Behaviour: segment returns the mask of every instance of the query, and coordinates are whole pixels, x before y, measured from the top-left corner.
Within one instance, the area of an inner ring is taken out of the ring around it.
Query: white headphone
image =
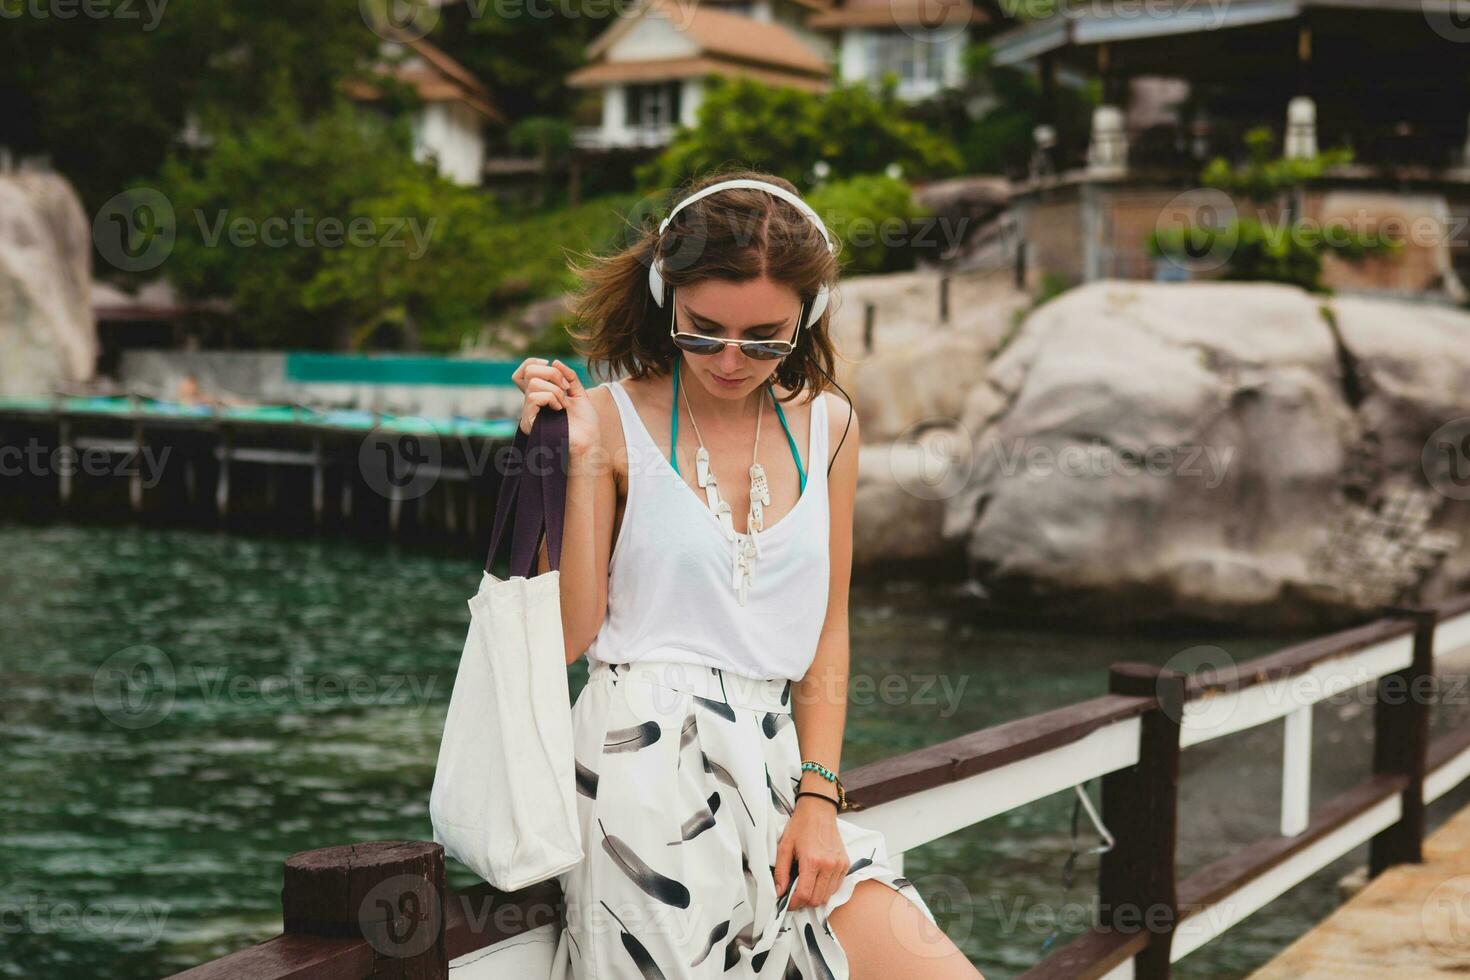
[[[703,189],[680,202],[661,223],[658,229],[660,239],[674,217],[682,208],[716,192],[731,188],[748,188],[762,190],[790,203],[805,215],[821,232],[830,252],[835,254],[837,249],[826,227],[816,212],[796,195],[779,186],[764,181],[748,179],[734,179],[720,182]],[[662,259],[656,256],[649,267],[649,287],[655,303],[662,309],[665,299],[665,282],[662,275]],[[819,289],[812,303],[810,312],[800,326],[811,327],[822,315],[828,303],[830,289],[824,283]]]

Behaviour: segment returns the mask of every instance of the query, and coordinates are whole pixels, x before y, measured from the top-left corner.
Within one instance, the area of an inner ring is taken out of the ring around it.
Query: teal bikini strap
[[[798,470],[800,480],[799,485],[799,493],[804,493],[806,475],[801,463],[797,447],[780,404],[776,399],[773,388],[768,386],[776,410],[787,439]]]
[[[768,386],[779,419],[787,438],[799,475],[799,493],[804,493],[807,476],[801,462],[798,450],[780,403],[775,397],[773,388]],[[673,370],[673,397],[671,417],[671,437],[670,460],[672,468],[678,473],[678,465],[674,450],[677,444],[679,374],[680,360],[676,359]]]

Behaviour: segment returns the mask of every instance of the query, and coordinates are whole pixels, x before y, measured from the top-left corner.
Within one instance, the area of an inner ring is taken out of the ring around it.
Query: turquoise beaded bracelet
[[[836,783],[836,773],[821,763],[805,763],[801,764],[802,773],[815,773],[827,782],[832,783]]]
[[[834,782],[837,792],[838,810],[845,811],[855,809],[847,801],[844,788],[841,780],[834,771],[812,760],[802,761],[801,767],[802,771],[814,771],[830,782]]]

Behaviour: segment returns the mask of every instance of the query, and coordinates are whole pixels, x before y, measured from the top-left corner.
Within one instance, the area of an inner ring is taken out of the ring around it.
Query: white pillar
[[[1120,107],[1109,105],[1098,105],[1093,113],[1088,156],[1088,171],[1095,173],[1121,173],[1126,171],[1128,150],[1124,116]]]
[[[1286,159],[1309,159],[1318,155],[1315,121],[1316,117],[1315,103],[1311,98],[1304,96],[1296,96],[1289,101],[1287,111],[1287,125],[1284,152]]]

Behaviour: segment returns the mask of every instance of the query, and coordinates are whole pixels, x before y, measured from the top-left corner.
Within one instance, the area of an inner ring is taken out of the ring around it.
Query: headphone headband
[[[745,188],[762,190],[790,203],[800,211],[819,229],[830,251],[835,252],[836,247],[825,225],[815,211],[801,198],[779,186],[765,181],[745,178],[739,178],[719,182],[703,189],[679,202],[661,223],[658,230],[661,237],[677,213],[686,206],[722,190],[734,188]]]

